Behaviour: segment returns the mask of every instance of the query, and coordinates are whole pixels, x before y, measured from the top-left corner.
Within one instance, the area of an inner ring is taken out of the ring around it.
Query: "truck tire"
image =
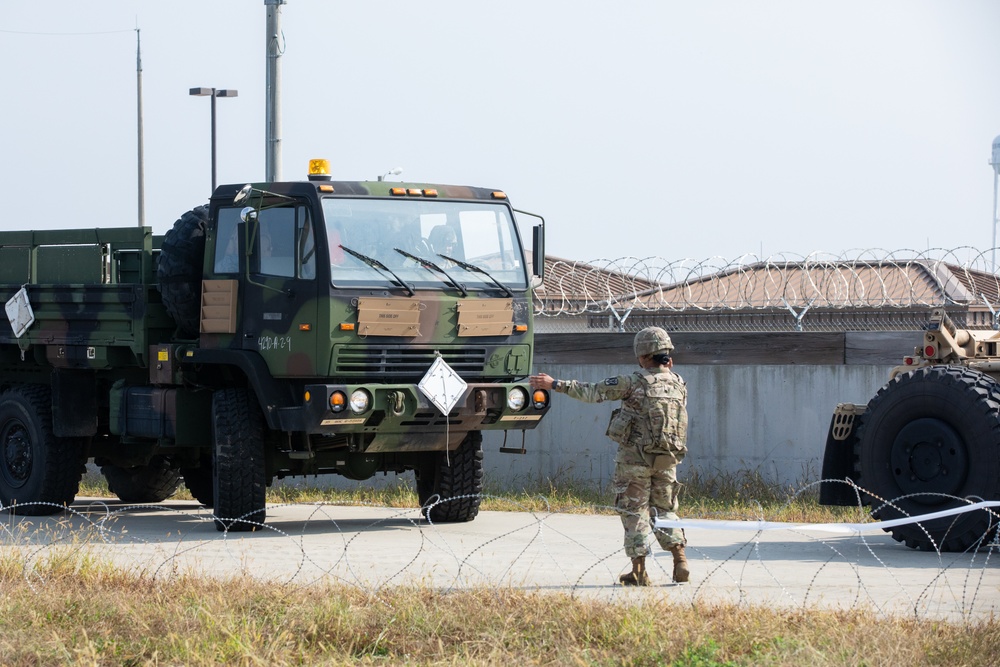
[[[883,387],[869,403],[858,434],[857,452],[860,476],[859,485],[871,494],[872,516],[880,520],[888,520],[954,508],[967,504],[960,499],[972,501],[1000,499],[1000,385],[984,373],[953,366],[931,366],[897,376]],[[996,529],[995,516],[984,510],[886,529],[898,541],[920,550],[962,551],[986,544]]]
[[[201,284],[203,276],[205,239],[205,231],[208,221],[208,206],[200,206],[182,215],[164,237],[157,267],[158,286],[164,307],[175,322],[182,337],[192,338],[198,336],[200,329]]]
[[[177,491],[180,481],[180,472],[175,468],[171,468],[162,458],[156,458],[147,465],[126,468],[111,464],[102,466],[101,471],[108,483],[109,490],[117,495],[122,502],[131,503],[158,503],[170,497]]]
[[[483,482],[483,467],[482,434],[478,431],[471,431],[459,447],[448,455],[443,452],[431,454],[426,464],[415,471],[417,492],[420,503],[430,521],[437,523],[468,522],[476,518],[480,507]],[[427,510],[431,502],[437,502]]]
[[[74,501],[84,469],[85,448],[82,440],[74,438],[58,438],[53,435],[51,412],[51,397],[49,388],[41,385],[15,385],[0,393],[0,501],[15,514],[34,516],[55,514]]]
[[[263,415],[247,389],[226,389],[214,391],[212,408],[213,418],[213,487],[215,523],[219,531],[252,531],[258,529],[266,517],[266,481]]]

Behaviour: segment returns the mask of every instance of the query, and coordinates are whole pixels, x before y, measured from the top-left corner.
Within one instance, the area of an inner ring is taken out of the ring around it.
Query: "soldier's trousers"
[[[631,558],[648,556],[650,552],[648,543],[651,530],[651,516],[667,519],[677,519],[679,484],[676,477],[676,467],[659,470],[649,466],[617,463],[615,471],[614,490],[616,494],[616,508],[620,515],[625,531],[624,544],[626,555]],[[675,545],[686,543],[682,529],[670,528],[655,530],[655,537],[663,549],[668,549]]]

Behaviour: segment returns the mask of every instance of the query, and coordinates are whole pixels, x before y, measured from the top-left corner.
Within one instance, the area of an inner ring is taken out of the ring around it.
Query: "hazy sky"
[[[302,180],[310,157],[330,158],[335,179],[371,180],[399,165],[404,180],[469,184],[506,190],[515,206],[546,216],[549,254],[581,260],[630,256],[698,259],[870,248],[991,247],[994,174],[989,164],[991,143],[1000,131],[1000,2],[984,1],[657,1],[353,2],[290,0],[282,8],[282,177]],[[264,178],[265,7],[263,0],[191,2],[45,0],[32,2],[0,0],[3,88],[0,181],[6,189],[2,229],[135,225],[137,220],[136,25],[141,29],[147,223],[163,234],[181,213],[208,200],[210,188],[210,102],[187,94],[190,87],[236,88],[240,97],[217,100],[218,181],[223,184]]]

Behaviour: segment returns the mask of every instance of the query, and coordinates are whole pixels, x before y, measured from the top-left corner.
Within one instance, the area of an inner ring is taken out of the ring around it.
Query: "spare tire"
[[[158,287],[165,309],[174,320],[181,336],[193,338],[198,336],[200,328],[201,283],[203,278],[205,235],[208,219],[208,206],[200,206],[180,216],[165,236],[161,248],[157,270]]]

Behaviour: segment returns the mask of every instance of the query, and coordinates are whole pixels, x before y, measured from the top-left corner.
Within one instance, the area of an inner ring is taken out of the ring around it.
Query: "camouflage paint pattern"
[[[120,442],[149,457],[164,452],[190,465],[200,452],[183,449],[170,430],[184,415],[142,414],[140,422],[129,421],[127,401],[150,395],[121,388],[149,385],[167,388],[150,394],[167,405],[191,406],[204,415],[213,389],[243,384],[254,389],[271,432],[269,470],[289,473],[350,471],[362,477],[381,469],[409,469],[412,459],[383,460],[374,455],[435,451],[456,447],[470,430],[535,428],[549,406],[533,407],[527,377],[531,367],[533,327],[529,276],[507,294],[484,278],[463,277],[477,285],[462,291],[428,271],[411,294],[370,272],[372,285],[333,284],[328,267],[343,256],[327,235],[323,200],[332,198],[352,203],[368,199],[395,203],[477,202],[510,212],[507,201],[490,189],[416,183],[307,181],[255,184],[263,193],[250,201],[265,220],[270,209],[294,208],[294,222],[311,235],[313,247],[297,246],[295,275],[268,275],[262,272],[264,248],[259,226],[238,223],[239,269],[216,272],[219,215],[239,216],[233,200],[241,185],[220,185],[210,201],[210,219],[204,230],[204,280],[237,280],[232,329],[179,337],[156,288],[156,261],[162,240],[146,228],[0,232],[0,295],[6,300],[25,284],[37,320],[19,340],[6,325],[0,329],[0,387],[15,382],[50,384],[54,368],[71,374],[64,386],[94,392],[101,416],[92,427],[77,414],[72,428],[96,437],[90,449],[113,461]],[[418,305],[414,335],[360,335],[358,302],[363,297]],[[439,354],[470,384],[467,392],[446,418],[415,387]],[[488,335],[459,336],[459,303],[493,298],[510,303],[510,332],[499,333],[494,318]],[[337,390],[349,395],[358,388],[370,394],[371,406],[361,414],[330,411],[329,398]],[[525,407],[515,411],[507,406],[507,396],[516,386],[525,393]],[[524,266],[516,226],[513,232],[519,262]],[[121,460],[135,463],[135,455],[121,452]],[[188,433],[185,447],[198,438]],[[206,432],[201,450],[211,444]]]
[[[615,506],[621,517],[625,532],[624,545],[626,555],[631,558],[649,556],[649,539],[652,520],[659,518],[675,520],[679,518],[676,513],[679,506],[678,497],[681,486],[676,477],[676,466],[660,470],[647,465],[631,465],[618,462],[614,474],[613,489],[616,495]],[[686,544],[682,529],[670,528],[655,530],[655,536],[662,549],[667,550],[678,544]]]
[[[679,375],[662,368],[657,371],[643,370],[631,374],[611,377],[599,383],[587,383],[574,380],[561,380],[556,391],[585,402],[598,403],[608,400],[621,400],[623,405],[613,413],[607,434],[618,443],[614,480],[615,502],[625,530],[624,545],[628,557],[641,557],[649,555],[649,537],[651,530],[651,520],[657,517],[677,519],[679,485],[676,475],[676,467],[686,452],[687,415],[686,410],[687,389]],[[679,528],[656,532],[656,538],[662,548],[685,543],[683,532]],[[667,423],[659,427],[650,425],[642,416],[661,412],[667,415]]]
[[[358,206],[359,198],[374,195],[404,211],[409,204],[432,206],[455,197],[507,206],[488,189],[420,184],[329,182],[261,185],[274,195],[259,197],[260,221],[276,209],[302,207],[310,212],[308,226],[315,239],[297,246],[315,248],[317,265],[308,278],[252,275],[247,279],[236,321],[240,324],[232,335],[202,334],[200,347],[254,350],[264,359],[272,377],[305,380],[295,398],[299,403],[282,406],[280,424],[275,413],[266,415],[273,429],[300,430],[325,436],[362,434],[366,452],[440,450],[446,446],[455,447],[469,430],[535,428],[547,409],[529,407],[516,412],[507,408],[507,392],[518,385],[531,397],[530,387],[523,381],[530,372],[533,328],[530,291],[526,284],[508,297],[489,284],[463,294],[429,273],[423,279],[432,289],[417,287],[411,293],[372,272],[365,276],[383,285],[373,288],[334,284],[324,268],[343,261],[344,253],[328,235],[332,223],[324,220],[320,199],[336,199],[340,207]],[[418,392],[416,384],[439,355],[471,385],[463,400],[446,419]],[[510,302],[510,325],[502,335],[459,336],[460,304],[484,299]],[[361,301],[380,303],[376,317],[413,319],[407,335],[367,334],[362,330]],[[337,390],[349,394],[361,388],[371,396],[373,409],[361,415],[330,412],[328,397]],[[210,217],[214,222],[232,214],[235,185],[218,189]],[[251,224],[241,228],[240,252],[251,267],[258,247]],[[215,277],[213,261],[218,230],[207,230],[205,278]],[[410,196],[391,198],[391,187],[422,193],[434,189],[437,197]],[[392,252],[379,256],[387,263],[397,256]],[[317,195],[317,185],[325,185],[331,192]],[[400,239],[392,238],[387,245],[404,245]],[[427,256],[445,263],[428,249]],[[311,401],[301,399],[308,388]]]
[[[14,337],[9,326],[0,326],[0,363],[16,365],[3,370],[12,373],[44,376],[52,367],[105,370],[147,366],[148,344],[169,335],[174,326],[160,304],[153,280],[154,252],[157,240],[148,228],[80,230],[54,230],[23,232],[0,232],[0,296],[5,301],[25,284],[36,321],[20,339]],[[22,351],[38,365],[28,368],[19,360]]]

